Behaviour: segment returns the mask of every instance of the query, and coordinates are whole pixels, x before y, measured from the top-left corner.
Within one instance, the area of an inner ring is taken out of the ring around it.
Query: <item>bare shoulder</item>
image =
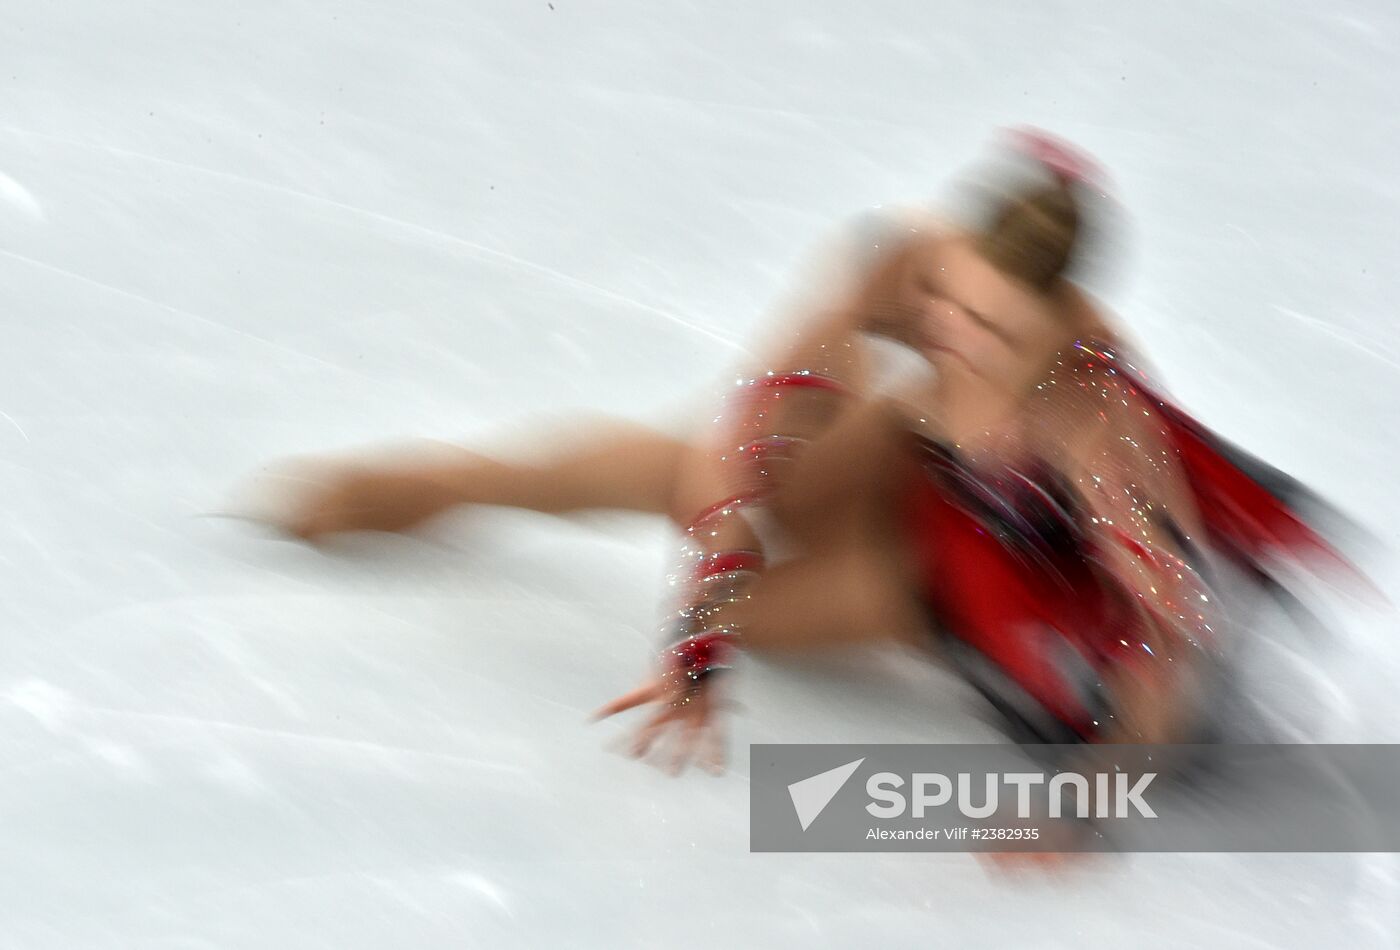
[[[1111,313],[1105,304],[1078,285],[1068,280],[1062,280],[1053,295],[1054,308],[1067,326],[1073,327],[1076,333],[1083,337],[1104,340],[1115,340],[1120,337],[1118,321]]]

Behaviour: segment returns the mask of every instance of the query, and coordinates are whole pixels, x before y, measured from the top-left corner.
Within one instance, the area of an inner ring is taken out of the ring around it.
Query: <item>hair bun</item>
[[[1002,272],[1040,289],[1046,289],[1072,266],[1084,228],[1080,198],[1088,189],[1097,189],[1103,173],[1092,159],[1063,140],[1041,130],[1025,127],[1008,131],[1013,152],[1030,159],[1049,174],[1050,180],[1024,185],[998,199],[977,238],[978,251]]]
[[[1046,289],[1070,267],[1079,234],[1080,218],[1078,204],[1069,184],[1057,183],[1007,198],[977,240],[978,251],[998,269],[1039,289]]]

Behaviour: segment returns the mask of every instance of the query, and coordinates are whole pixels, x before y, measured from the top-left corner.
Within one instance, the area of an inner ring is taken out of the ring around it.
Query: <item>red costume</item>
[[[1205,582],[1207,549],[1231,560],[1255,580],[1267,580],[1269,558],[1345,562],[1297,510],[1304,501],[1320,504],[1301,486],[1214,435],[1166,399],[1107,346],[1080,342],[1057,363],[1061,426],[1051,424],[1051,439],[1073,438],[1083,425],[1105,429],[1105,451],[1066,471],[1056,468],[1051,450],[1019,463],[974,469],[951,447],[924,440],[919,443],[920,473],[908,498],[907,518],[924,579],[923,598],[961,671],[1030,738],[1046,741],[1094,740],[1107,729],[1115,704],[1104,682],[1117,666],[1170,661],[1142,635],[1145,622],[1167,631],[1177,649],[1211,651],[1214,594]],[[1184,482],[1205,537],[1192,539],[1174,513],[1168,490],[1173,480]]]

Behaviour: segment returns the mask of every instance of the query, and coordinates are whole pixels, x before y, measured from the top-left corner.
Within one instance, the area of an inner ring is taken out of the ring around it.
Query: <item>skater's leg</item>
[[[469,504],[509,506],[555,514],[610,508],[665,514],[683,526],[702,507],[722,498],[735,483],[737,469],[750,470],[756,453],[768,452],[765,472],[776,476],[784,461],[781,446],[764,443],[765,435],[809,437],[829,414],[830,393],[804,386],[775,388],[756,385],[753,394],[761,411],[747,419],[748,431],[731,428],[717,444],[715,431],[697,433],[704,444],[690,446],[682,439],[635,424],[611,422],[569,426],[552,436],[543,432],[527,443],[544,448],[525,460],[493,456],[461,448],[438,446],[432,453],[385,461],[356,461],[308,466],[300,481],[311,486],[295,503],[280,505],[287,511],[270,519],[293,534],[308,539],[348,530],[405,531],[454,506]],[[785,356],[795,366],[849,383],[859,380],[861,359],[848,328],[838,322],[804,331]]]
[[[569,434],[535,439],[536,444],[550,447],[523,459],[499,458],[455,446],[442,446],[396,459],[310,465],[299,480],[312,486],[277,519],[288,532],[310,540],[334,532],[358,530],[403,531],[451,508],[468,504],[507,506],[555,514],[591,509],[621,509],[671,515],[674,511],[677,477],[687,447],[681,439],[638,425],[618,421],[571,427]]]
[[[633,423],[610,421],[575,427],[554,437],[535,438],[536,449],[525,459],[502,459],[462,450],[460,458],[428,474],[456,504],[480,504],[506,506],[559,515],[589,509],[615,509],[670,515],[678,476],[687,446],[683,439]]]

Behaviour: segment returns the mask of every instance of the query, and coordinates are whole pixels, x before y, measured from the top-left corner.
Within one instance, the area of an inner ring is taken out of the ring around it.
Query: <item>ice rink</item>
[[[889,656],[800,668],[751,663],[742,674],[730,773],[670,778],[615,751],[628,722],[587,723],[588,712],[637,681],[651,652],[669,535],[650,520],[465,513],[420,538],[362,538],[319,552],[220,517],[236,484],[275,458],[419,436],[463,440],[511,433],[517,421],[597,412],[665,423],[724,375],[793,284],[812,248],[863,208],[934,199],[1003,124],[1034,123],[1073,139],[1102,159],[1132,217],[1125,267],[1106,292],[1183,402],[1210,425],[1332,497],[1378,535],[1366,567],[1387,592],[1397,579],[1400,370],[1400,123],[1400,10],[1388,2],[692,3],[555,0],[34,3],[0,3],[0,497],[0,948],[799,947],[809,946],[1375,948],[1400,946],[1400,855],[1152,855],[1090,861],[1062,876],[1006,876],[965,855],[769,855],[748,853],[748,742],[975,741],[994,737],[960,683]],[[1261,665],[1277,718],[1299,738],[1399,742],[1400,633],[1393,614],[1334,597],[1323,602],[1334,637],[1316,659],[1289,633]]]

